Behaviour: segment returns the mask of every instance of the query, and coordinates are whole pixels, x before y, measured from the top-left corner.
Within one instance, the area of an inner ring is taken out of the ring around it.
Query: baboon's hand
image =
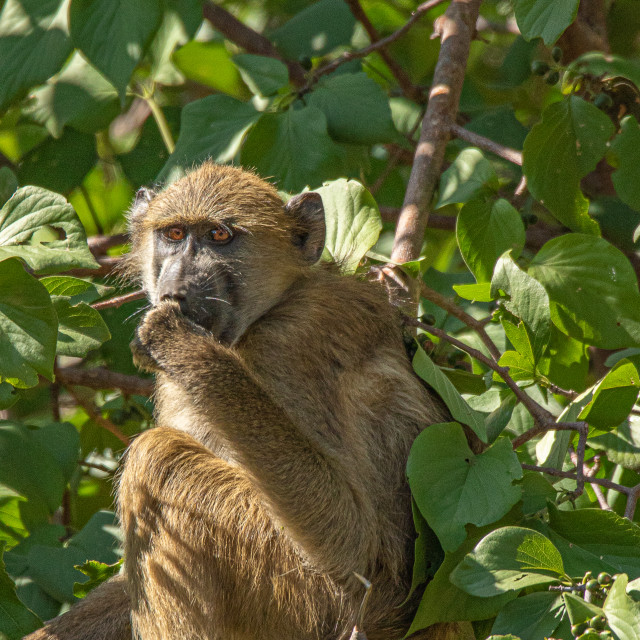
[[[148,312],[137,329],[136,336],[130,344],[135,365],[150,372],[167,370],[171,369],[171,364],[182,359],[188,354],[200,348],[199,342],[205,338],[210,344],[211,339],[206,331],[183,315],[178,304],[172,301],[164,301]]]

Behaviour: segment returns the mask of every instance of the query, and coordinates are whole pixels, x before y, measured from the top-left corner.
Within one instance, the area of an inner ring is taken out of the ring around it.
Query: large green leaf
[[[484,443],[487,439],[486,429],[483,415],[469,406],[446,375],[431,361],[422,348],[418,348],[413,359],[413,367],[415,372],[426,382],[435,389],[439,396],[445,403],[454,419],[470,427]]]
[[[222,163],[231,161],[237,153],[247,131],[261,116],[250,103],[244,103],[228,96],[214,95],[188,104],[182,111],[180,134],[174,151],[159,175],[159,179],[165,179],[177,170],[184,170],[207,159]]]
[[[376,202],[369,192],[359,183],[353,180],[340,179],[330,182],[315,191],[321,195],[325,213],[326,229],[326,239],[323,257],[340,265],[345,272],[353,273],[366,253],[377,241],[382,227],[382,223]]]
[[[84,230],[75,212],[62,196],[37,187],[21,187],[0,211],[0,260],[10,257],[18,257],[26,262],[31,268],[40,273],[49,273],[72,268],[93,268],[98,266],[88,248]],[[64,238],[38,241],[36,233],[48,228],[54,230],[54,239],[58,230],[64,234]]]
[[[20,262],[13,259],[0,261],[0,382],[7,381],[14,386],[22,388],[35,386],[38,382],[38,373],[52,380],[57,328],[57,319],[49,296],[44,286],[26,272]]]
[[[122,103],[124,103],[128,83],[134,70],[141,60],[152,37],[159,26],[162,17],[160,0],[137,0],[133,3],[129,0],[73,0],[69,12],[70,32],[74,45],[87,57],[89,61],[107,77],[117,89]]]
[[[2,556],[4,549],[4,544],[0,542],[0,637],[7,640],[19,640],[26,635],[42,626],[42,621],[19,600],[16,594],[14,583],[7,574]]]
[[[551,317],[555,325],[564,332],[582,342],[607,349],[615,349],[640,344],[640,319],[638,313],[640,306],[640,296],[635,273],[627,258],[617,249],[603,239],[581,234],[568,234],[551,240],[544,245],[531,262],[529,273],[545,287],[551,301]]]
[[[33,92],[28,111],[36,121],[46,126],[53,136],[60,137],[64,126],[68,124],[85,133],[93,133],[107,127],[111,121],[119,112],[118,95],[116,89],[93,67],[85,59],[80,53],[76,52],[60,74],[51,80],[44,86]]]
[[[454,551],[466,538],[465,525],[469,523],[480,526],[494,522],[506,514],[521,497],[521,487],[513,485],[513,480],[522,478],[522,470],[508,439],[501,439],[479,455],[472,454],[461,427],[458,423],[446,423],[428,426],[416,439],[411,450],[407,465],[407,473],[413,496],[421,512],[438,537],[445,551]]]
[[[281,61],[275,58],[249,54],[239,54],[233,57],[234,62],[238,68],[243,79],[251,91],[255,94],[263,96],[271,96],[278,92],[279,89],[287,85],[289,80],[289,76],[287,66]]]
[[[567,572],[573,575],[580,575],[590,568],[593,572],[606,571],[612,573],[625,572],[633,578],[640,577],[640,526],[612,512],[599,509],[578,509],[570,511],[560,510],[550,503],[549,510],[549,523],[552,539],[563,555]]]
[[[497,635],[513,633],[522,640],[537,640],[553,636],[553,633],[560,623],[564,612],[564,603],[561,594],[550,592],[537,592],[521,597],[506,604],[498,614],[490,632]]]
[[[473,148],[467,148],[460,152],[452,164],[441,174],[439,189],[439,198],[435,208],[440,208],[453,203],[465,203],[483,192],[490,192],[497,191],[499,184],[497,175],[492,165],[484,156],[480,150]]]
[[[520,527],[503,527],[488,534],[451,574],[451,581],[460,588],[473,595],[487,597],[530,586],[554,582],[564,577],[564,567],[560,553],[548,538],[534,530]]]
[[[624,359],[615,365],[597,385],[594,391],[592,399],[580,413],[579,419],[587,421],[590,425],[603,429],[610,429],[616,427],[628,416],[638,397],[640,386],[640,377],[636,367],[630,360]]]
[[[507,200],[480,197],[469,201],[463,206],[457,217],[456,234],[460,251],[467,265],[475,276],[478,283],[490,282],[496,263],[502,254],[511,249],[517,258],[524,245],[525,239],[525,229],[521,217],[517,211]]]
[[[344,152],[328,135],[326,118],[320,110],[314,107],[305,107],[300,109],[290,108],[285,112],[275,114],[265,113],[249,133],[241,152],[241,161],[243,165],[253,167],[262,175],[273,176],[281,189],[290,192],[299,192],[306,186],[313,187],[338,175],[341,171]]]
[[[637,160],[637,153],[640,146],[640,126],[634,116],[627,116],[621,121],[620,131],[611,144],[611,150],[608,157],[616,167],[616,171],[611,175],[617,193],[621,200],[634,209],[640,212],[640,172]]]
[[[607,619],[608,624],[619,640],[640,640],[640,603],[633,601],[626,593],[626,589],[628,581],[628,577],[623,574],[617,578],[612,586],[603,606]]]
[[[523,169],[530,192],[538,200],[560,221],[573,230],[599,236],[599,226],[588,214],[589,203],[580,190],[580,179],[593,170],[607,150],[607,142],[614,132],[614,127],[608,116],[591,104],[576,96],[572,96],[564,100],[552,104],[543,111],[542,121],[532,128],[525,141],[523,151]]]
[[[612,432],[590,438],[588,442],[590,447],[595,449],[604,451],[608,460],[625,468],[637,471],[640,471],[640,421],[632,416]]]
[[[514,0],[514,7],[516,20],[521,33],[526,40],[541,37],[547,45],[553,44],[576,17],[579,4],[579,0]]]
[[[531,355],[531,361],[534,365],[543,354],[550,338],[551,320],[549,301],[549,297],[543,286],[535,279],[520,269],[508,253],[498,260],[491,283],[491,293],[496,297],[499,291],[505,292],[510,298],[503,305],[523,323],[528,343],[529,353],[525,352],[516,341],[514,345],[522,355]],[[515,341],[515,334],[508,334],[511,341],[513,335]]]
[[[0,14],[0,92],[0,111],[4,109],[13,99],[22,95],[30,88],[43,82],[59,70],[72,49],[72,45],[68,36],[67,21],[68,0],[6,0]]]
[[[349,45],[355,24],[355,18],[344,1],[340,0],[320,0],[300,11],[290,20],[271,34],[270,37],[285,58],[296,60],[305,56],[309,58],[322,56],[331,51],[339,45]]]
[[[372,144],[392,141],[398,136],[393,124],[388,98],[377,83],[364,73],[346,73],[324,77],[306,100],[307,104],[318,108],[326,115],[329,134],[337,141],[360,144]]]

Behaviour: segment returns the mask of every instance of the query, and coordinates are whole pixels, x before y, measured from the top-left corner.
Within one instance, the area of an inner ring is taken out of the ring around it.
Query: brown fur
[[[206,164],[133,213],[131,270],[140,277],[154,306],[140,325],[134,350],[138,363],[157,372],[157,427],[136,437],[125,458],[117,499],[124,533],[128,597],[124,597],[121,582],[102,585],[89,599],[30,638],[130,639],[129,615],[136,635],[143,640],[308,640],[349,638],[365,591],[353,572],[366,576],[373,585],[361,626],[370,640],[402,638],[413,616],[415,602],[403,606],[411,576],[413,529],[404,465],[413,439],[428,424],[445,419],[438,404],[415,377],[404,352],[398,318],[378,285],[338,275],[333,268],[311,267],[291,240],[304,218],[285,211],[274,189],[252,174],[233,168]],[[211,326],[204,330],[175,299],[159,300],[159,287],[173,257],[159,265],[153,258],[158,229],[180,223],[199,234],[221,221],[243,232],[221,254],[212,253],[210,278],[192,285],[233,292],[235,304],[211,303]],[[464,637],[463,628],[450,625],[432,629],[424,638]],[[120,612],[120,626],[98,621],[102,609]],[[120,596],[119,605],[106,598],[112,589]],[[237,283],[229,289],[226,277]]]

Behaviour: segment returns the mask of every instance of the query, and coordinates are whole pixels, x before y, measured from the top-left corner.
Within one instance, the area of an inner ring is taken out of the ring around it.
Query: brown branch
[[[128,395],[135,395],[150,396],[153,392],[153,380],[116,372],[100,367],[89,369],[85,369],[78,367],[62,367],[55,370],[57,382],[62,385],[84,386],[93,389],[117,389]]]
[[[128,238],[127,234],[117,234],[113,235],[96,235],[88,238],[88,247],[94,256],[101,256],[105,254],[108,249],[124,244],[128,242]]]
[[[205,0],[202,5],[203,15],[223,36],[248,52],[254,54],[279,59],[287,65],[289,72],[289,78],[293,85],[299,88],[305,86],[305,69],[298,63],[285,60],[275,46],[264,36],[245,25],[231,14],[217,4]]]
[[[446,145],[449,139],[451,124],[455,122],[471,41],[474,35],[481,0],[452,0],[446,12],[438,19],[442,44],[432,83],[427,110],[424,117],[421,134],[416,151],[414,162],[397,228],[391,259],[396,263],[402,263],[416,259],[419,255],[428,221],[429,208],[442,165]]]
[[[577,480],[577,475],[573,472],[562,471],[551,467],[544,467],[535,465],[531,465],[522,463],[521,465],[523,469],[527,470],[536,471],[556,477],[572,479]],[[629,495],[630,488],[621,485],[604,478],[585,478],[585,481],[591,484],[595,484]]]
[[[126,445],[129,445],[130,440],[120,429],[109,420],[100,415],[89,402],[86,401],[82,398],[70,387],[66,387],[67,391],[75,401],[87,414],[91,420],[114,435],[117,438]]]
[[[94,303],[91,306],[98,311],[106,308],[116,308],[121,306],[126,303],[144,298],[146,293],[142,290],[138,290],[133,292],[98,302]]]
[[[424,283],[420,283],[420,295],[438,306],[460,320],[476,332],[496,362],[500,359],[500,351],[487,334],[483,323],[470,315],[452,301],[433,289],[429,287]]]
[[[78,277],[106,277],[112,275],[116,270],[122,259],[120,256],[100,256],[95,259],[99,263],[99,267],[95,269],[82,268],[74,269],[65,272],[66,275],[70,275]]]
[[[457,137],[479,148],[490,152],[516,165],[521,166],[523,161],[522,156],[522,152],[515,150],[500,144],[490,139],[468,130],[456,123],[452,123],[450,127],[451,133]]]
[[[638,499],[640,498],[640,484],[638,484],[626,491],[627,497],[627,502],[624,516],[631,520],[632,520],[634,516]]]
[[[110,468],[100,464],[84,461],[86,460],[79,460],[78,463],[79,465],[98,470],[105,473],[112,474],[114,473],[114,469],[110,469]]]
[[[397,81],[403,93],[407,98],[420,102],[424,100],[424,95],[422,91],[412,83],[408,74],[398,62],[392,58],[386,49],[386,46],[383,46],[377,51]],[[345,0],[355,18],[362,24],[368,35],[373,45],[380,41],[380,36],[377,30],[371,22],[360,4],[359,0]]]
[[[406,315],[403,319],[405,324],[423,329],[429,333],[436,336],[461,350],[485,365],[492,370],[496,372],[513,392],[521,403],[525,406],[534,419],[536,425],[544,425],[543,431],[549,428],[547,425],[554,424],[555,417],[524,392],[515,382],[509,374],[509,368],[498,365],[493,359],[488,357],[480,351],[471,347],[451,336],[442,330],[417,320]]]
[[[311,84],[321,76],[332,72],[343,64],[352,60],[365,57],[371,53],[382,49],[403,36],[414,24],[421,16],[445,0],[429,0],[416,8],[411,17],[402,27],[390,35],[373,43],[369,46],[357,51],[347,52],[343,54],[330,63],[318,69],[315,73]],[[479,3],[481,0],[473,0]],[[308,84],[305,89],[309,88]]]

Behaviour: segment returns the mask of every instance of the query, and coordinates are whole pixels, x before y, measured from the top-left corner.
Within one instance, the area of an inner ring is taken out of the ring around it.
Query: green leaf
[[[76,52],[60,74],[32,93],[31,100],[27,110],[34,120],[46,126],[53,136],[57,138],[61,137],[64,126],[68,124],[82,132],[91,134],[107,127],[120,111],[117,90],[95,68],[90,65],[80,53]]]
[[[523,504],[522,509],[525,514],[533,514],[546,508],[547,502],[555,500],[557,493],[556,489],[542,474],[535,472],[525,472],[523,476],[522,486],[523,494]]]
[[[113,564],[108,564],[92,560],[81,565],[74,567],[90,578],[87,582],[81,583],[74,583],[73,589],[74,597],[83,598],[92,590],[107,580],[116,575],[120,572],[123,562],[122,558]]]
[[[509,350],[503,353],[499,360],[498,365],[509,368],[509,374],[514,381],[518,381],[531,380],[535,379],[535,373],[533,363],[528,357],[524,356],[517,352]],[[498,373],[494,373],[492,378],[496,381],[502,380]]]
[[[50,295],[69,298],[71,304],[74,305],[83,302],[90,304],[110,293],[114,288],[70,276],[48,276],[40,279],[40,281],[46,288]]]
[[[626,358],[615,365],[595,387],[593,398],[580,413],[579,419],[586,421],[592,426],[602,429],[610,429],[620,424],[628,415],[636,402],[640,388],[640,377],[634,364]]]
[[[526,40],[531,40],[538,37],[542,38],[547,46],[552,45],[576,17],[579,4],[579,0],[514,0],[514,11],[519,30]]]
[[[614,132],[614,127],[608,116],[591,104],[576,96],[572,96],[562,101],[552,104],[543,111],[542,121],[533,127],[525,140],[523,150],[523,169],[530,192],[538,200],[561,222],[573,230],[599,236],[599,226],[588,214],[589,203],[580,190],[580,179],[592,171],[607,149],[607,142]]]
[[[70,268],[93,268],[98,266],[88,248],[84,230],[73,209],[62,196],[37,187],[24,187],[19,189],[0,211],[0,260],[15,256],[25,261],[31,268],[40,273],[49,273]],[[65,237],[59,240],[54,233],[54,239],[38,242],[36,233],[47,228],[62,231]]]
[[[516,635],[522,640],[539,640],[543,638],[551,637],[561,621],[564,611],[564,602],[561,595],[553,592],[537,592],[521,597],[506,604],[498,614],[491,630],[492,634],[505,634],[512,633]]]
[[[604,615],[602,609],[591,603],[587,602],[582,598],[569,593],[562,593],[571,625],[573,625],[588,621],[593,617],[597,615]]]
[[[123,105],[128,84],[134,70],[141,60],[150,41],[159,26],[161,19],[161,8],[159,0],[138,0],[134,3],[127,0],[73,0],[69,10],[70,33],[74,44],[98,70],[102,72],[117,89]]]
[[[289,80],[288,68],[283,62],[275,58],[268,57],[250,54],[239,54],[232,57],[235,64],[238,68],[243,79],[251,91],[255,94],[267,97],[276,94],[279,89],[287,85]]]
[[[535,279],[520,269],[508,253],[498,259],[491,284],[491,294],[497,296],[500,289],[511,297],[503,304],[507,309],[524,323],[532,357],[532,364],[536,364],[544,352],[550,337],[551,320],[549,302],[549,297],[543,286]]]
[[[9,167],[5,166],[0,167],[0,207],[3,206],[18,188],[18,182],[16,177]]]
[[[19,395],[15,392],[15,388],[7,382],[2,382],[0,385],[0,410],[6,409],[12,406],[19,399]]]
[[[454,419],[470,427],[483,442],[487,441],[486,430],[483,415],[472,409],[441,370],[431,361],[422,348],[418,348],[413,359],[413,367],[418,376],[434,388],[449,410]]]
[[[608,433],[590,438],[588,441],[589,446],[594,449],[604,451],[608,460],[625,468],[640,472],[640,421],[632,417],[616,429]]]
[[[340,179],[330,182],[315,191],[321,195],[325,213],[326,229],[326,239],[323,258],[339,264],[346,273],[353,273],[366,253],[377,241],[382,227],[382,223],[376,202],[367,189],[355,180]]]
[[[463,206],[458,215],[456,229],[457,240],[463,258],[479,283],[490,283],[497,260],[507,251],[512,250],[517,257],[524,246],[525,238],[525,229],[520,215],[510,203],[503,199],[494,200],[480,197],[469,201]]]
[[[490,282],[484,282],[480,284],[458,285],[454,285],[453,289],[461,298],[472,301],[483,302],[489,302],[494,299],[491,293],[491,289]]]
[[[290,192],[299,192],[306,186],[316,186],[325,180],[336,176],[342,165],[344,152],[328,135],[326,118],[320,110],[314,107],[307,107],[300,109],[289,108],[286,112],[274,114],[265,113],[249,133],[241,152],[242,165],[254,167],[262,175],[274,176],[281,189]]]
[[[603,239],[581,234],[568,234],[551,240],[544,245],[530,263],[529,273],[545,287],[551,302],[551,317],[554,324],[562,331],[582,342],[606,349],[617,349],[640,343],[640,322],[638,315],[640,296],[635,273],[627,258],[617,249]]]
[[[244,103],[227,96],[216,95],[192,102],[185,107],[182,112],[180,134],[174,151],[159,175],[159,179],[166,179],[175,168],[186,169],[207,159],[222,163],[231,161],[237,153],[248,130],[261,116],[250,103]]]
[[[640,211],[640,172],[636,161],[637,151],[640,146],[640,127],[637,120],[632,116],[627,116],[620,122],[620,131],[611,144],[610,153],[615,161],[616,170],[611,177],[617,193],[621,200],[634,209]]]
[[[440,622],[450,622],[484,620],[496,615],[506,603],[517,597],[517,592],[511,592],[488,598],[472,596],[452,584],[449,579],[451,573],[464,557],[486,533],[489,527],[478,530],[473,527],[468,527],[471,531],[469,536],[455,552],[445,554],[445,559],[433,578],[427,585],[410,628],[407,636],[419,630]]]
[[[42,621],[17,598],[15,585],[7,573],[2,555],[4,550],[4,543],[0,543],[0,637],[7,640],[19,640],[26,635],[42,626]]]
[[[622,574],[616,579],[611,588],[603,606],[607,619],[608,624],[619,640],[640,640],[640,603],[633,601],[626,593],[626,589],[628,581],[627,575]]]
[[[20,262],[14,259],[0,261],[0,382],[6,381],[19,388],[34,387],[38,382],[38,373],[53,381],[53,366],[57,328],[57,318],[47,291],[36,279],[26,273]],[[0,247],[0,258],[2,255],[2,247]]]
[[[0,422],[0,483],[14,490],[25,497],[30,501],[44,503],[51,515],[60,504],[65,486],[65,479],[59,460],[43,446],[42,436],[37,437],[38,430],[33,431],[20,423]]]
[[[559,552],[550,540],[536,531],[520,527],[504,527],[488,534],[451,574],[451,581],[460,588],[470,594],[484,597],[497,595],[508,591],[557,581],[565,575],[562,558]]]
[[[328,131],[335,141],[368,145],[395,140],[397,135],[391,116],[389,100],[378,84],[365,73],[345,73],[323,77],[306,100],[307,104],[321,110],[327,118]]]
[[[96,349],[104,342],[110,339],[111,335],[99,312],[83,302],[73,305],[68,298],[60,296],[52,296],[52,302],[58,318],[58,334],[56,350],[58,355],[81,357],[86,356],[89,351]]]
[[[439,199],[435,207],[437,209],[453,203],[466,203],[484,191],[497,191],[499,184],[497,175],[490,161],[485,158],[481,151],[475,148],[465,148],[456,158],[449,168],[443,172],[440,179],[439,194]]]
[[[68,36],[67,21],[68,0],[6,0],[0,14],[0,90],[0,111],[4,110],[12,100],[23,95],[30,88],[43,82],[59,70],[72,49],[72,45]]]
[[[624,572],[634,577],[640,576],[640,527],[613,512],[596,509],[578,509],[574,511],[559,510],[550,502],[549,509],[549,524],[552,532],[563,539],[567,547],[565,563],[568,574],[581,575],[589,568],[594,571],[607,571],[611,573]],[[570,558],[572,554],[580,561],[579,565],[572,567]],[[587,555],[592,558],[590,566],[582,567],[588,564]]]
[[[466,537],[465,525],[471,523],[480,526],[494,522],[506,514],[521,497],[520,487],[512,485],[514,480],[522,477],[522,470],[508,439],[500,439],[481,454],[475,456],[469,448],[461,426],[457,423],[445,423],[430,426],[419,435],[412,446],[407,465],[407,473],[412,493],[423,515],[438,537],[445,551],[452,551],[459,547]]]
[[[300,11],[290,20],[271,34],[270,39],[286,59],[296,60],[302,57],[319,57],[328,53],[338,46],[350,43],[356,20],[345,2],[341,0],[320,0]]]

